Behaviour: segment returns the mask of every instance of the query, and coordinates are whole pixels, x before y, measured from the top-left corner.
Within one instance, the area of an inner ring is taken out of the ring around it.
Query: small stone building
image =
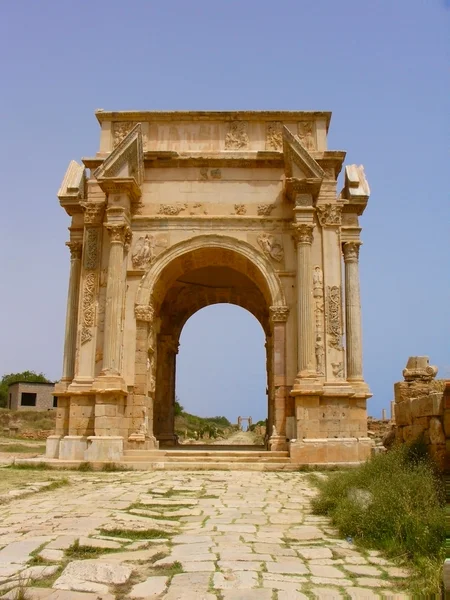
[[[7,407],[12,410],[49,410],[57,407],[57,398],[54,394],[54,383],[32,382],[22,382],[18,381],[10,385],[8,389],[8,402]]]

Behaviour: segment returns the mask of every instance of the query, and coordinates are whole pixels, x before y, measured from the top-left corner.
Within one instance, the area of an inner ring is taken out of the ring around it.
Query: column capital
[[[286,322],[288,318],[289,314],[289,308],[286,306],[271,306],[270,309],[271,316],[271,320],[273,323],[278,322]]]
[[[312,245],[313,237],[314,223],[293,223],[293,229],[294,231],[293,236],[294,240],[297,245]]]
[[[135,316],[137,321],[141,321],[152,322],[154,318],[154,308],[149,305],[135,305]]]
[[[362,243],[361,241],[349,241],[342,244],[343,253],[345,262],[358,262],[359,256],[359,250]]]
[[[72,260],[81,260],[82,252],[82,242],[80,241],[69,241],[65,243],[68,248],[69,248]]]
[[[108,230],[110,238],[110,243],[115,243],[120,244],[124,246],[130,243],[131,236],[131,232],[129,226],[124,223],[118,223],[120,224],[113,223],[115,224],[104,224],[105,228]]]
[[[342,222],[342,207],[335,204],[327,203],[329,204],[320,205],[316,206],[317,215],[321,226],[340,226]]]
[[[99,202],[87,201],[80,203],[84,211],[84,223],[92,225],[100,225],[102,222],[105,209],[105,201]]]

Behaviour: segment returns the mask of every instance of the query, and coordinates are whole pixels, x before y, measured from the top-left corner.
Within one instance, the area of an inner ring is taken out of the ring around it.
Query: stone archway
[[[159,441],[166,444],[174,444],[176,440],[174,432],[175,376],[176,358],[181,331],[187,320],[196,312],[206,306],[219,303],[231,303],[246,309],[259,321],[266,335],[268,407],[268,419],[270,436],[269,445],[274,450],[285,449],[286,445],[286,359],[285,324],[287,317],[283,290],[278,279],[271,266],[263,255],[244,242],[226,236],[202,235],[178,244],[162,254],[143,278],[137,294],[136,315],[151,314],[153,319],[149,325],[150,370],[148,392],[153,408],[153,431]],[[144,356],[141,350],[141,339],[137,339],[136,373],[142,373]]]

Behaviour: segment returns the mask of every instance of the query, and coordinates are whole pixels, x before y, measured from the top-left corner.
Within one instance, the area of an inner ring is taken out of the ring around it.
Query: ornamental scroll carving
[[[282,261],[284,256],[284,252],[283,247],[281,242],[276,239],[274,235],[263,233],[258,236],[257,240],[263,251],[266,255],[278,262]]]
[[[294,223],[293,226],[294,232],[293,236],[294,240],[297,244],[312,244],[313,236],[314,224],[304,223]]]
[[[327,310],[326,314],[327,322],[327,332],[329,335],[329,340],[328,342],[330,347],[338,350],[342,350],[341,337],[342,328],[341,309],[341,291],[340,286],[327,286]]]
[[[82,319],[81,342],[83,344],[91,340],[93,336],[92,329],[94,327],[95,317],[95,299],[96,275],[94,272],[90,272],[85,277],[83,286],[82,307]]]
[[[247,210],[246,206],[243,204],[235,204],[234,206],[235,214],[240,215],[242,215],[241,216],[246,214]]]
[[[187,203],[183,203],[185,204],[169,205],[164,204],[160,205],[159,214],[174,216],[178,215],[182,211],[186,210],[187,206]]]
[[[320,266],[316,265],[313,270],[313,294],[315,305],[314,311],[315,313],[315,323],[316,337],[315,346],[316,368],[316,372],[320,375],[325,375],[324,357],[325,359],[323,316],[324,318],[324,301],[323,278],[323,273]]]
[[[99,246],[98,242],[99,238],[99,232],[98,228],[90,227],[86,228],[85,237],[85,244],[84,265],[87,270],[96,270],[98,262]]]
[[[81,259],[82,249],[82,243],[80,242],[68,241],[70,242],[66,242],[66,246],[69,248],[71,256],[71,260],[79,260]]]
[[[278,121],[268,122],[266,128],[266,150],[271,151],[281,151],[283,146],[282,123]]]
[[[341,225],[342,217],[342,208],[334,204],[326,204],[324,205],[320,205],[316,207],[318,216],[319,222],[321,226],[326,226]]]
[[[272,322],[286,322],[288,318],[289,314],[289,308],[286,306],[271,306],[270,308],[271,318]]]
[[[124,245],[130,243],[130,229],[128,226],[121,224],[108,224],[105,226],[109,233],[111,243],[119,243]]]
[[[300,139],[302,144],[306,150],[315,150],[316,148],[315,132],[314,121],[302,121],[298,123],[298,135]]]
[[[81,205],[84,210],[84,224],[97,225],[102,223],[103,215],[105,207],[105,202],[82,202]]]
[[[225,138],[225,150],[238,150],[247,149],[249,145],[248,127],[248,123],[245,121],[235,121],[229,124],[228,131]]]
[[[270,216],[271,212],[275,209],[275,204],[259,204],[257,207],[257,214],[260,216]]]
[[[154,315],[154,310],[152,306],[148,305],[136,305],[135,308],[135,314],[136,320],[144,321],[149,322],[149,323],[153,321]]]
[[[118,146],[125,138],[134,126],[134,123],[126,121],[127,122],[115,122],[113,125],[113,144],[114,148]]]

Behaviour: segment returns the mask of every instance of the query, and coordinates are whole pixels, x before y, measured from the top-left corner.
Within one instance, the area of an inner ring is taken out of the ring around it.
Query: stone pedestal
[[[301,440],[292,440],[289,445],[290,458],[293,463],[300,464],[353,464],[365,461],[370,457],[371,451],[373,444],[372,440],[368,438],[312,438]]]
[[[112,462],[119,461],[123,458],[124,438],[120,436],[91,436],[87,438],[87,447],[84,456],[84,460],[90,462]]]
[[[83,436],[66,436],[60,440],[59,449],[59,460],[81,461],[85,461],[85,453],[87,446],[87,438]]]
[[[55,459],[59,458],[59,453],[60,441],[63,437],[60,435],[52,435],[47,438],[46,443],[46,455],[45,453],[46,458]]]

